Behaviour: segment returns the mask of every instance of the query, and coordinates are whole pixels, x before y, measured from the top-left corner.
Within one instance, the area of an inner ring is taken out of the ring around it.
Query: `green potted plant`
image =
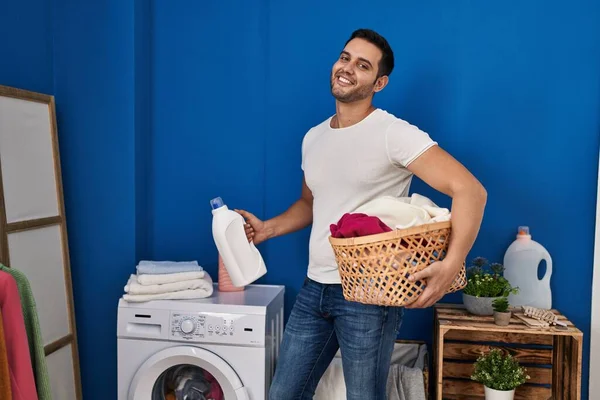
[[[503,296],[493,301],[494,318],[495,324],[501,326],[505,326],[509,325],[512,313],[509,309],[509,302],[507,297]]]
[[[493,315],[493,301],[501,297],[507,297],[510,293],[514,294],[518,293],[518,288],[512,287],[508,280],[503,275],[504,268],[502,264],[496,263],[489,265],[487,259],[480,257],[473,259],[472,266],[467,269],[467,284],[463,291],[463,302],[466,308],[470,313],[478,315]]]
[[[515,389],[522,385],[530,378],[527,374],[527,370],[511,355],[496,348],[491,350],[486,354],[482,354],[477,360],[474,365],[474,370],[470,378],[484,385],[486,400],[510,400],[514,399]]]

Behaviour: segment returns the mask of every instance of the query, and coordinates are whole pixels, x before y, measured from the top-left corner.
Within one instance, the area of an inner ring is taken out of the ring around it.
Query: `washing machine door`
[[[249,400],[247,392],[237,374],[229,364],[213,352],[198,347],[188,346],[178,346],[159,351],[146,360],[138,370],[135,375],[130,386],[128,400],[161,400],[175,398],[174,394],[165,395],[162,386],[170,385],[172,388],[172,384],[165,384],[166,379],[175,381],[175,385],[184,386],[185,377],[175,375],[188,375],[188,383],[192,383],[193,375],[198,375],[198,371],[209,372],[205,375],[214,377],[220,387],[224,399],[230,400]],[[199,394],[201,389],[192,387],[191,391]],[[188,398],[194,399],[201,398],[190,394]]]

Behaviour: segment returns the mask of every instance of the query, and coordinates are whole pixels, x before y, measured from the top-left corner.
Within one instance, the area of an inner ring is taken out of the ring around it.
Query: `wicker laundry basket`
[[[339,269],[344,296],[346,300],[369,304],[392,306],[404,306],[412,303],[421,295],[427,283],[423,281],[409,282],[408,277],[412,274],[425,268],[435,261],[440,261],[445,257],[451,231],[451,221],[427,224],[400,230],[395,230],[386,233],[350,238],[339,238],[329,237]],[[465,287],[467,283],[464,263],[447,293],[455,292]]]

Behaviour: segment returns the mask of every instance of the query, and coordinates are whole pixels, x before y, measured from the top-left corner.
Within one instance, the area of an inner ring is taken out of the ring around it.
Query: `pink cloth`
[[[17,284],[12,276],[6,272],[0,271],[0,306],[4,328],[4,338],[6,345],[8,362],[10,371],[13,400],[38,400],[27,336]]]
[[[220,385],[213,375],[208,372],[209,371],[204,370],[204,378],[210,383],[211,389],[207,396],[205,397],[209,400],[224,400],[224,397],[222,389]]]
[[[346,213],[340,219],[337,224],[331,224],[330,229],[332,236],[336,238],[347,238],[363,236],[387,232],[391,231],[392,229],[383,223],[378,217],[370,216],[360,213]]]

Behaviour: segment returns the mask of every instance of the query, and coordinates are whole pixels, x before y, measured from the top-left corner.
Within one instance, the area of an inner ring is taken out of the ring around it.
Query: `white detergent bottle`
[[[547,309],[552,309],[552,297],[550,283],[552,272],[552,258],[546,249],[540,244],[532,239],[527,226],[520,226],[515,240],[509,247],[506,252],[504,257],[505,277],[513,287],[519,287],[519,293],[509,295],[509,301],[511,306],[530,306]],[[538,271],[540,264],[544,259],[546,262],[546,270],[545,274],[542,278],[538,278]]]
[[[220,197],[211,200],[212,213],[213,217],[212,226],[212,232],[214,241],[233,284],[238,287],[245,286],[255,281],[266,274],[267,270],[263,259],[259,251],[255,246],[253,242],[248,242],[244,227],[245,222],[242,216],[225,205]]]

